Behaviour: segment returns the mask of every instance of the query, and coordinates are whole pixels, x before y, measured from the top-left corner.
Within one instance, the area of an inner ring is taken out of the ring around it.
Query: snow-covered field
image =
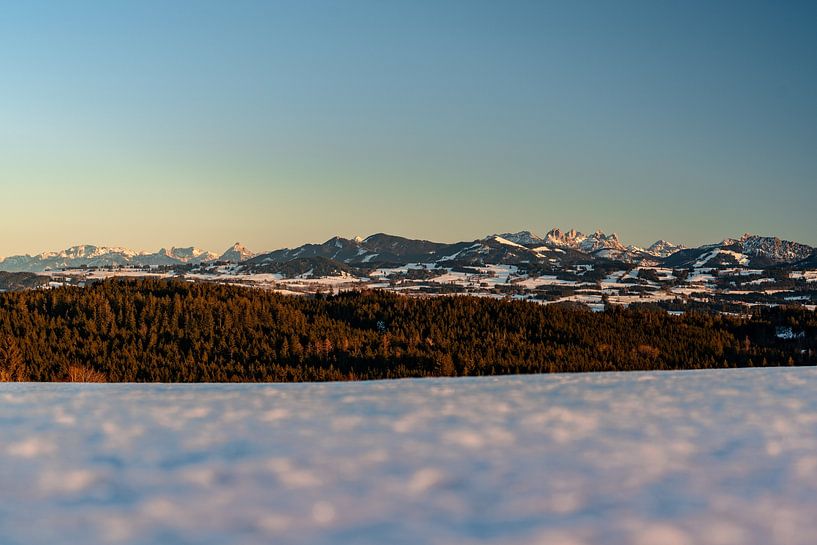
[[[703,302],[717,307],[722,303],[732,307],[739,305],[749,308],[756,305],[773,306],[795,302],[805,305],[817,299],[809,285],[817,279],[817,270],[791,272],[782,280],[776,276],[764,276],[765,272],[759,269],[696,267],[684,274],[669,268],[642,266],[610,272],[602,277],[594,274],[594,265],[578,264],[564,269],[558,274],[548,270],[546,274],[532,273],[517,265],[488,265],[463,268],[441,267],[436,264],[409,263],[399,267],[375,269],[366,273],[343,273],[326,276],[314,276],[312,270],[287,279],[282,273],[256,273],[241,271],[237,265],[227,265],[180,272],[156,272],[152,269],[87,270],[79,269],[42,273],[51,280],[46,287],[55,288],[63,285],[84,286],[89,282],[118,276],[131,277],[141,276],[236,285],[291,295],[305,295],[317,293],[338,293],[351,290],[382,289],[410,296],[465,294],[480,297],[526,300],[542,303],[571,302],[584,304],[597,311],[605,310],[604,295],[610,304],[625,306],[642,303],[659,303],[678,305]],[[759,277],[736,282],[735,277]]]
[[[569,375],[302,385],[134,385],[2,384],[0,388],[0,538],[4,545],[128,543],[133,544],[505,544],[790,545],[814,543],[817,527],[817,369],[751,370]]]

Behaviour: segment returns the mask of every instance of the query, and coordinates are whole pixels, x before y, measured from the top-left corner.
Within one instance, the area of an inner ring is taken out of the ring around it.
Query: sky
[[[618,233],[625,242],[646,245],[661,237],[693,246],[749,232],[817,244],[817,2],[569,1],[358,1],[49,1],[8,2],[0,14],[0,255],[36,253],[77,244],[120,245],[144,250],[194,245],[219,252],[238,240],[257,251],[381,232],[448,242],[525,229],[542,234],[553,227]]]

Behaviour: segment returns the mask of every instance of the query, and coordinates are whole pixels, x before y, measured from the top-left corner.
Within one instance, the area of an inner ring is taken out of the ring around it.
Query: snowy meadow
[[[6,545],[75,543],[170,544],[542,544],[807,544],[817,533],[817,369],[796,368],[526,376],[345,383],[255,385],[134,385],[0,384],[0,536]]]

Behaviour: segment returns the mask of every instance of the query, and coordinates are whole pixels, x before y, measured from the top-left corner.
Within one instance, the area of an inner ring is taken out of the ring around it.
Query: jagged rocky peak
[[[592,234],[586,235],[573,229],[566,232],[558,228],[554,228],[547,233],[545,241],[548,244],[559,247],[566,247],[582,251],[588,253],[598,251],[604,249],[620,251],[626,251],[626,247],[620,242],[617,234],[606,235],[601,230],[597,230]]]
[[[707,246],[711,248],[725,248],[736,251],[751,257],[760,258],[776,263],[790,263],[808,258],[814,252],[814,248],[807,245],[770,236],[762,236],[745,233],[739,238],[726,238],[721,243]]]
[[[218,260],[227,262],[238,263],[247,260],[256,255],[240,243],[237,242],[225,251]]]
[[[577,249],[580,242],[586,239],[585,235],[573,229],[565,232],[558,228],[553,228],[546,234],[545,241],[551,245],[571,247]]]
[[[135,251],[120,247],[100,247],[92,245],[76,245],[68,248],[59,252],[44,252],[37,257],[46,258],[50,258],[57,257],[71,259],[92,258],[112,254],[120,254],[126,256],[134,256],[138,254]]]
[[[181,258],[192,258],[197,257],[204,252],[194,247],[185,247],[181,248],[177,247],[172,247],[170,251],[171,255]]]
[[[742,252],[748,255],[766,258],[776,262],[789,262],[801,260],[810,256],[814,250],[811,246],[781,239],[776,237],[752,235],[750,234],[745,234],[736,242],[740,247]]]
[[[206,250],[195,247],[172,247],[168,255],[184,263],[200,263],[217,260],[218,255]]]
[[[619,242],[618,234],[614,233],[607,235],[599,229],[598,229],[593,233],[586,238],[602,241]]]
[[[645,250],[647,253],[657,257],[666,257],[686,248],[682,245],[677,244],[661,239],[654,243]]]
[[[588,253],[606,249],[610,249],[620,251],[626,251],[626,247],[619,241],[617,234],[606,235],[600,230],[598,230],[594,233],[586,237],[579,245],[579,249]]]
[[[728,237],[724,239],[718,244],[712,245],[713,247],[718,246],[724,247],[729,246],[740,245],[744,242],[754,236],[748,233],[744,233],[741,237],[737,238]]]

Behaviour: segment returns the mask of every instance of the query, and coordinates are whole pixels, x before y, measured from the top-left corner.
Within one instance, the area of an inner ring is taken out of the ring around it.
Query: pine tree
[[[13,337],[7,336],[0,339],[0,382],[23,382],[29,380],[28,374],[21,351],[16,341]]]

